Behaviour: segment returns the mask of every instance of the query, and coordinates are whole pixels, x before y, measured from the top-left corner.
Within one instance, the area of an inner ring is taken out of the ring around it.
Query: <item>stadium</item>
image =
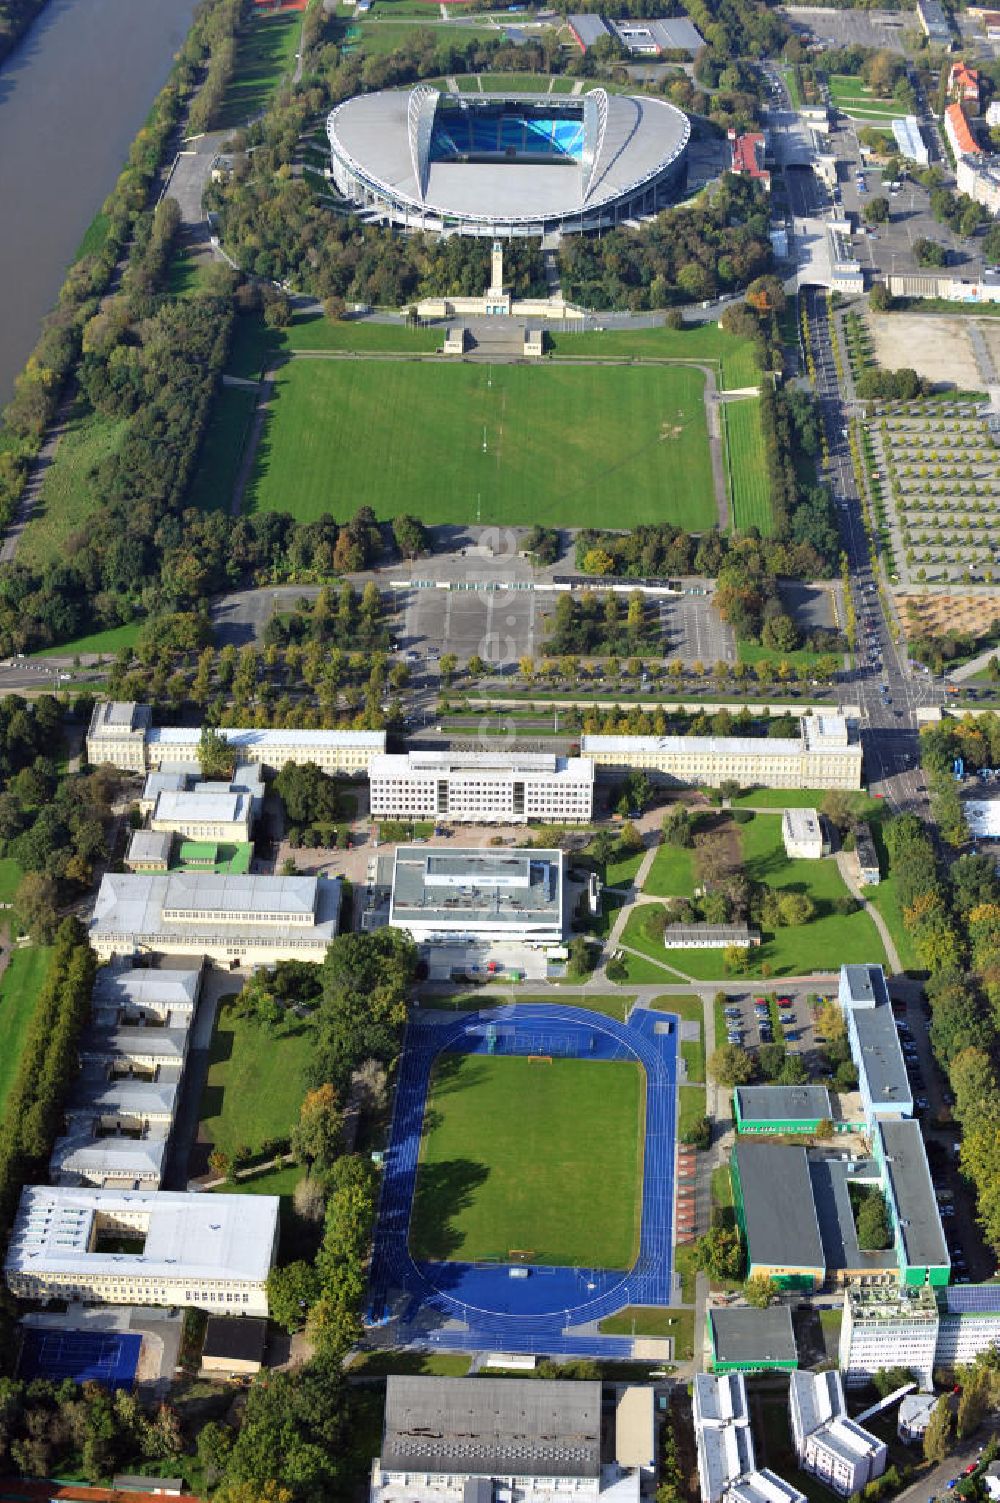
[[[332,110],[327,123],[333,178],[342,195],[356,204],[364,218],[413,230],[504,237],[583,232],[609,227],[659,210],[674,196],[683,178],[691,124],[683,111],[660,99],[610,94],[600,87],[578,97],[531,94],[454,94],[421,84],[409,90],[392,90],[354,97]]]

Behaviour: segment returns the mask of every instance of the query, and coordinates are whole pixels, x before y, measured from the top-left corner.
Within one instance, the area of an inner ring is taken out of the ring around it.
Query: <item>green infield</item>
[[[759,398],[745,398],[721,404],[727,444],[728,466],[734,528],[744,532],[755,526],[762,536],[770,536],[774,527]]]
[[[41,988],[46,978],[52,952],[50,948],[33,946],[14,950],[0,983],[0,1120],[19,1067],[22,1052]]]
[[[199,1141],[230,1154],[243,1145],[255,1152],[269,1140],[287,1138],[297,1119],[306,1088],[305,1071],[315,1042],[315,1030],[311,1022],[300,1020],[278,1031],[263,1028],[248,1019],[235,1017],[231,1006],[220,1005],[210,1046],[209,1069],[199,1111]]]
[[[342,520],[367,503],[383,521],[405,507],[427,523],[573,526],[605,526],[612,516],[624,526],[665,520],[692,532],[713,526],[717,516],[707,435],[702,372],[687,367],[450,365],[427,362],[292,360],[278,371],[246,497],[248,506],[263,511],[288,511],[304,522],[328,513]]]
[[[506,1260],[517,1252],[535,1263],[612,1268],[630,1267],[638,1254],[645,1115],[645,1076],[637,1062],[444,1054],[436,1063],[429,1090],[410,1230],[410,1251],[420,1260]]]

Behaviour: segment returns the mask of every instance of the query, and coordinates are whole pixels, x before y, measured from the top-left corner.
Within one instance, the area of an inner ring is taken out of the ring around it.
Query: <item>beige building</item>
[[[219,1314],[208,1319],[202,1350],[201,1371],[207,1375],[229,1378],[254,1375],[260,1371],[264,1360],[267,1338],[267,1321],[256,1318],[233,1318]]]
[[[150,821],[150,831],[160,834],[176,834],[198,841],[244,843],[250,841],[252,826],[252,800],[248,794],[239,792],[203,792],[197,787],[190,791],[163,791],[158,795]]]
[[[369,767],[371,817],[377,819],[429,820],[442,823],[523,824],[533,820],[558,823],[590,822],[593,811],[594,763],[584,758],[539,754],[470,752],[458,749],[446,751],[411,751],[404,755],[375,756]]]
[[[860,788],[862,776],[862,748],[842,715],[822,713],[805,716],[799,721],[799,734],[796,738],[688,736],[624,736],[584,735],[581,739],[581,755],[593,761],[598,772],[633,768],[645,770],[651,776],[673,784],[717,786],[727,780],[742,785],[781,788]]]
[[[823,831],[818,811],[813,808],[806,809],[786,808],[782,816],[782,834],[786,855],[791,859],[820,859],[824,853]]]

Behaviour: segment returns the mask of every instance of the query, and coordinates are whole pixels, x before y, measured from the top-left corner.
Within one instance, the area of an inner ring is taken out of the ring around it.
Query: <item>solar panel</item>
[[[1000,1315],[1000,1281],[986,1284],[949,1287],[946,1291],[946,1300],[949,1311],[956,1314],[979,1313]]]

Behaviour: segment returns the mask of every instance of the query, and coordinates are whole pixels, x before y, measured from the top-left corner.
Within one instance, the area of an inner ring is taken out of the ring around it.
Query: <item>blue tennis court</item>
[[[56,1381],[69,1378],[79,1383],[96,1381],[111,1389],[133,1386],[138,1365],[142,1336],[138,1334],[37,1328],[29,1327],[24,1330],[17,1376],[27,1381],[38,1378]]]
[[[676,1019],[667,1030],[665,1014],[635,1008],[626,1024],[589,1010],[555,1004],[521,1004],[451,1018],[412,1016],[408,1027],[398,1083],[375,1236],[369,1294],[369,1323],[380,1324],[395,1318],[397,1341],[424,1345],[436,1339],[464,1349],[621,1356],[631,1353],[631,1340],[597,1335],[595,1322],[627,1305],[667,1305],[671,1304],[673,1191],[676,1112]],[[646,1073],[646,1125],[639,1257],[628,1271],[528,1265],[416,1262],[410,1255],[408,1238],[427,1092],[434,1060],[444,1050],[479,1053],[531,1054],[638,1060]],[[446,1338],[427,1331],[443,1319],[449,1324]]]

